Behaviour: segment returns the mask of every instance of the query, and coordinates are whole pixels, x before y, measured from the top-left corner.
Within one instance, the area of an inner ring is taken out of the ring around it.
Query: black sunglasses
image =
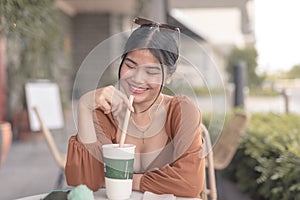
[[[180,29],[177,27],[166,24],[163,24],[156,22],[146,19],[138,17],[133,20],[134,23],[139,25],[142,26],[144,25],[149,26],[155,26],[167,29],[169,29],[180,32]]]

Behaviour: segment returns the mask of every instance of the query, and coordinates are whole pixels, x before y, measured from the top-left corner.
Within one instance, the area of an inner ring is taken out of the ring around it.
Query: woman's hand
[[[117,114],[121,111],[124,106],[131,110],[133,113],[133,108],[130,104],[127,96],[112,86],[108,86],[106,87],[100,88],[89,92],[83,95],[80,99],[79,103],[80,105],[84,105],[91,110],[93,110],[97,108],[99,108],[106,114],[108,114],[112,112],[116,114]]]
[[[132,189],[135,190],[140,191],[140,185],[141,177],[144,175],[142,174],[133,174],[133,178]]]
[[[130,104],[126,95],[112,86],[108,86],[101,88],[88,92],[81,97],[78,104],[78,132],[79,140],[84,143],[92,143],[97,141],[94,123],[93,115],[93,111],[98,108],[99,108],[106,114],[113,112],[114,115],[118,115],[123,108],[128,107],[132,112],[133,108]]]

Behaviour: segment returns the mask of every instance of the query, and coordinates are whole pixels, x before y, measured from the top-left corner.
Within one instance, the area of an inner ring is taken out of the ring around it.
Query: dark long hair
[[[160,64],[162,72],[162,80],[160,88],[160,91],[153,102],[147,110],[152,106],[157,99],[164,85],[165,75],[163,66],[166,65],[167,67],[167,71],[168,75],[172,75],[176,69],[176,63],[178,59],[179,55],[178,40],[179,36],[179,32],[172,30],[153,25],[143,25],[138,28],[134,30],[128,39],[126,43],[119,68],[118,77],[120,81],[121,68],[128,53],[140,49],[148,49],[154,57],[156,57]]]

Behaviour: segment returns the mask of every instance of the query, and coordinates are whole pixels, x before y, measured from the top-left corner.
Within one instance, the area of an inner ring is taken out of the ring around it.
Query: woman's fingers
[[[108,102],[104,101],[98,106],[103,110],[103,111],[105,114],[109,114],[111,111],[111,106]]]
[[[127,96],[119,91],[118,92],[119,97],[123,100],[123,101],[128,109],[132,112],[134,112],[134,109]]]
[[[126,95],[112,86],[108,86],[108,87],[97,89],[94,94],[94,99],[95,104],[94,107],[96,108],[98,107],[102,109],[105,114],[107,114],[111,112],[121,112],[122,108],[125,106],[133,112],[134,112],[133,106],[130,103]]]
[[[134,112],[134,109],[132,105],[129,101],[128,97],[120,91],[115,88],[112,86],[108,89],[113,90],[112,102],[110,103],[114,106],[117,106],[125,104],[128,109],[133,112]]]

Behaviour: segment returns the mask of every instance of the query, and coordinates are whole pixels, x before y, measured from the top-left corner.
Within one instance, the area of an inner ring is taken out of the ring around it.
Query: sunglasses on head
[[[134,23],[139,25],[142,26],[144,25],[149,26],[155,26],[163,28],[172,30],[180,32],[180,29],[177,27],[172,26],[167,24],[163,24],[156,22],[146,19],[138,17],[133,20]]]

